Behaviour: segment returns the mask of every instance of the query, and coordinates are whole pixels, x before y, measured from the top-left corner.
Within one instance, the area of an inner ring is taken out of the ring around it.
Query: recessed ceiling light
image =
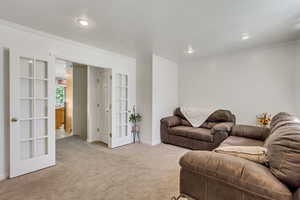
[[[89,24],[87,20],[85,19],[78,19],[77,22],[82,26],[88,26]]]
[[[249,34],[245,33],[243,34],[242,35],[242,40],[246,40],[250,39],[250,38]]]
[[[192,54],[196,51],[191,47],[193,46],[189,45],[187,50],[183,52],[185,52],[187,54]]]

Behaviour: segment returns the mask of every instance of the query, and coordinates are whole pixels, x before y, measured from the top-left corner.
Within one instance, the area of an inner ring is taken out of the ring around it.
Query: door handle
[[[14,122],[18,122],[18,118],[12,118],[11,121]]]

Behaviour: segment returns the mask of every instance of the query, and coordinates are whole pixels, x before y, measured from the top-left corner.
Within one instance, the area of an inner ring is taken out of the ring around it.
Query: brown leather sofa
[[[188,197],[198,200],[300,200],[300,122],[293,116],[286,113],[280,113],[272,119],[270,129],[251,126],[239,125],[234,126],[230,136],[221,143],[221,146],[231,145],[238,146],[263,146],[267,148],[267,152],[268,166],[260,164],[241,158],[225,154],[217,153],[209,151],[194,151],[186,153],[180,160],[181,169],[180,174],[180,195]]]
[[[211,150],[217,147],[221,142],[227,138],[230,131],[232,127],[235,123],[235,117],[230,111],[226,110],[218,110],[211,114],[205,122],[199,127],[192,127],[192,126],[181,113],[179,108],[177,108],[174,113],[174,116],[168,117],[161,119],[161,139],[163,143],[171,144],[195,150]]]

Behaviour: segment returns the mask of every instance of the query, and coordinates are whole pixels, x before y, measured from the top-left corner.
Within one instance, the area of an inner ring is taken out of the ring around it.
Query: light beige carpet
[[[99,144],[89,144],[74,136],[66,138],[57,141],[57,165],[53,167],[12,179],[0,182],[0,200],[169,200],[171,196],[178,194],[179,174],[179,169],[178,160],[187,150],[174,146],[162,144],[155,146],[151,146],[139,144],[134,144],[110,150]]]

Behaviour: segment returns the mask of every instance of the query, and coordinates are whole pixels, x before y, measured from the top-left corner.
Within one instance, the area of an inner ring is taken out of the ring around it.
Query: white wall
[[[1,46],[0,48],[0,91],[4,91],[4,79],[5,75],[4,68],[4,50]],[[5,139],[4,133],[5,135],[4,124],[5,124],[4,120],[4,116],[2,113],[0,116],[0,125],[1,123],[0,130],[0,145],[1,147],[5,145],[4,139]],[[0,175],[0,179],[3,179],[4,174],[3,172],[5,171],[6,171],[4,163],[6,162],[4,154],[0,154],[0,172],[2,172]],[[4,100],[5,95],[0,95],[0,110],[3,111],[5,107],[4,104],[5,98]]]
[[[300,117],[300,41],[297,41],[296,46],[297,44],[296,49],[296,65],[294,78],[295,82],[294,84],[295,84],[296,101],[296,109],[298,117]]]
[[[5,83],[9,82],[8,81],[8,65],[9,55],[7,50],[6,49],[5,51],[3,47],[0,47],[0,92],[1,90],[0,97],[0,180],[5,178],[8,171],[8,155],[7,155],[3,152],[9,148],[8,143],[9,127],[9,123],[7,115],[9,111],[7,106],[9,101],[8,94],[8,88],[5,88]]]
[[[88,127],[88,118],[87,120],[88,112],[88,65],[76,64],[74,62],[73,67],[73,122],[74,120],[73,127],[73,134],[75,135],[79,135],[82,139],[87,139]]]
[[[9,146],[9,125],[10,121],[8,116],[9,114],[9,87],[7,87],[7,83],[9,82],[9,51],[6,49],[1,48],[0,51],[0,84],[0,180],[6,178],[9,170],[9,156],[7,152],[8,152]]]
[[[152,115],[152,144],[157,144],[161,143],[160,132],[160,119],[164,117],[172,115],[176,107],[178,107],[178,64],[167,59],[160,57],[156,55],[152,55]]]
[[[178,106],[178,66],[176,63],[162,57],[156,55],[149,51],[150,52],[138,52],[140,53],[137,57],[137,71],[136,69],[137,77],[137,110],[142,116],[141,129],[140,133],[142,142],[151,145],[155,145],[160,143],[160,118],[171,115],[176,107]]]
[[[207,107],[214,106],[220,108],[226,108],[232,110],[236,115],[238,123],[245,123],[254,124],[257,115],[263,112],[268,112],[274,115],[278,112],[285,111],[295,113],[296,109],[296,100],[294,76],[296,65],[296,51],[297,43],[293,42],[269,47],[241,51],[237,53],[207,58],[196,61],[182,63],[180,67],[179,78],[180,85],[179,92],[180,105],[202,107]]]
[[[137,112],[141,114],[142,118],[142,120],[140,123],[141,128],[140,132],[141,140],[144,143],[152,145],[152,54],[148,52],[140,52],[137,56],[136,80],[137,88],[137,105],[136,103]]]
[[[130,95],[135,104],[135,93],[136,89],[135,80],[135,75],[136,59],[111,52],[89,46],[68,40],[21,26],[0,20],[0,42],[3,46],[12,49],[22,49],[29,52],[47,52],[52,54],[59,58],[79,63],[84,63],[88,65],[110,68],[114,71],[119,70],[129,71],[134,76],[131,80],[132,91]],[[0,147],[0,158],[8,155],[8,149],[2,145]],[[0,176],[7,176],[7,173],[0,168]],[[3,88],[0,88],[0,98],[5,95]],[[2,107],[0,107],[0,113],[3,117],[4,112]],[[4,139],[0,137],[2,143]],[[4,126],[1,122],[0,127]],[[4,88],[8,88],[7,84]],[[7,137],[3,138],[7,141]],[[7,166],[7,162],[3,164]]]

